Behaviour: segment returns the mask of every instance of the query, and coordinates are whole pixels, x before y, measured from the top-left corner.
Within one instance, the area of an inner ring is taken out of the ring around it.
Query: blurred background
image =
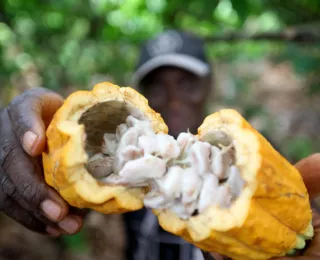
[[[11,99],[27,89],[42,85],[66,96],[77,89],[91,89],[95,83],[106,80],[121,85],[129,85],[142,42],[168,28],[181,29],[195,33],[206,40],[208,53],[213,64],[214,78],[212,102],[208,108],[209,113],[224,107],[237,108],[261,133],[268,133],[284,156],[294,162],[320,149],[320,1],[316,0],[121,0],[68,0],[58,1],[48,0],[44,1],[2,0],[0,4],[0,107],[6,106]],[[78,235],[57,240],[47,239],[27,231],[3,216],[1,221],[0,248],[0,259],[123,259],[123,229],[121,221],[117,216],[103,216],[93,213],[88,218],[85,229]]]

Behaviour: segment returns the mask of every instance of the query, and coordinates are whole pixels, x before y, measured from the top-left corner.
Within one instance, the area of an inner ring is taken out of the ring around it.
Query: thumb
[[[7,108],[13,131],[16,136],[20,141],[22,146],[27,153],[32,156],[36,156],[41,154],[45,148],[46,138],[45,133],[46,127],[50,122],[54,114],[63,103],[63,98],[57,94],[44,88],[34,88],[15,98]]]
[[[320,195],[320,153],[316,153],[298,162],[295,166],[298,170],[302,176],[304,182],[308,191],[311,200]]]

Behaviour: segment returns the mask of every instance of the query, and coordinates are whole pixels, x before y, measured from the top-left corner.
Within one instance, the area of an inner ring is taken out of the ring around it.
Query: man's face
[[[209,90],[209,81],[205,79],[200,78],[193,74],[181,69],[172,67],[164,67],[156,70],[149,74],[143,82],[143,88],[144,94],[149,101],[151,107],[161,114],[169,128],[169,133],[175,137],[177,137],[180,132],[185,132],[189,129],[191,133],[196,133],[204,117],[204,109],[205,103]]]

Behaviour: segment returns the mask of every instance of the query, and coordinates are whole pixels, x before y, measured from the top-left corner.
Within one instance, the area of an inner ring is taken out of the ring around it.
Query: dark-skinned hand
[[[82,228],[82,218],[85,212],[80,210],[73,209],[61,198],[57,192],[46,184],[43,177],[41,155],[45,148],[46,142],[45,130],[58,108],[62,105],[63,101],[62,97],[48,90],[41,88],[37,88],[28,91],[17,97],[10,103],[8,107],[0,111],[0,210],[26,227],[34,231],[54,236],[58,236],[62,234],[75,234]]]
[[[295,166],[301,174],[304,182],[308,191],[311,201],[320,195],[320,153],[316,153],[298,162]],[[281,257],[271,259],[273,260],[320,260],[320,216],[319,212],[315,209],[313,209],[313,218],[312,220],[315,234],[312,240],[308,244],[305,249],[298,252],[295,256],[287,257]],[[203,252],[205,260],[218,260],[231,259],[220,255],[216,253],[211,253]]]

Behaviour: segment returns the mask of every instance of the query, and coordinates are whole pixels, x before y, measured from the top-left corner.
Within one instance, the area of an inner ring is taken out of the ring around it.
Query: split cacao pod
[[[285,255],[306,245],[304,241],[313,237],[312,216],[308,193],[298,170],[275,150],[268,141],[237,112],[230,109],[224,109],[208,116],[198,130],[198,139],[211,144],[223,140],[234,140],[236,165],[240,170],[242,178],[247,182],[241,194],[228,209],[214,206],[201,213],[184,220],[168,209],[154,209],[160,224],[165,230],[183,238],[205,251],[217,252],[237,260],[247,259],[262,260]],[[120,87],[106,82],[95,85],[92,91],[78,91],[70,95],[55,115],[47,130],[47,149],[43,154],[43,162],[45,181],[60,193],[63,198],[71,205],[80,208],[89,208],[105,214],[133,211],[140,209],[144,206],[143,199],[147,191],[145,187],[126,187],[122,185],[110,185],[97,181],[88,171],[86,167],[89,157],[89,153],[94,154],[98,150],[104,133],[114,133],[117,126],[124,122],[128,115],[136,114],[150,121],[155,133],[168,133],[168,129],[160,114],[150,108],[146,99],[131,87]]]

